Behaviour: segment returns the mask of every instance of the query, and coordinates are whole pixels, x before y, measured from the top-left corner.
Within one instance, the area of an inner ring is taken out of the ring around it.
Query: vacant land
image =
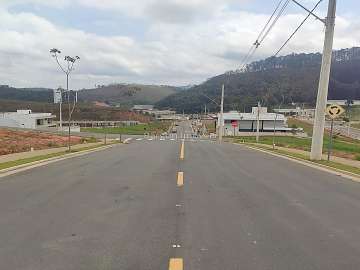
[[[117,134],[138,135],[142,135],[146,133],[151,134],[160,134],[167,131],[169,128],[171,124],[171,122],[161,122],[155,121],[157,122],[153,122],[146,124],[140,124],[132,126],[114,127],[115,128],[108,127],[110,128],[82,128],[81,131],[84,132],[104,133],[109,134]]]
[[[0,129],[0,155],[4,155],[13,153],[17,153],[29,151],[33,148],[35,150],[53,148],[66,146],[68,142],[68,138],[65,136],[56,135],[39,132],[29,131],[18,131],[7,129]],[[72,136],[71,139],[71,144],[79,144],[87,141],[80,137],[76,137]]]

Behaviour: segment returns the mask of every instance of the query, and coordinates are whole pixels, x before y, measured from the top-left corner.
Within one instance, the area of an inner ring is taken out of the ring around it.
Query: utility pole
[[[222,143],[223,137],[224,120],[223,116],[224,106],[224,92],[225,86],[223,83],[222,88],[221,99],[221,103],[220,108],[221,106],[220,112],[219,135],[219,143]]]
[[[62,131],[62,90],[61,92],[61,98],[59,106],[59,113],[60,127],[60,131]]]
[[[258,102],[257,113],[257,127],[256,136],[256,140],[257,144],[259,142],[260,132],[260,111],[261,107],[260,102]]]
[[[322,160],[323,141],[325,122],[325,113],[327,102],[329,82],[331,66],[333,43],[335,23],[336,9],[336,0],[329,0],[328,12],[327,17],[325,21],[326,28],[321,70],[317,97],[316,110],[315,115],[311,149],[310,160]]]

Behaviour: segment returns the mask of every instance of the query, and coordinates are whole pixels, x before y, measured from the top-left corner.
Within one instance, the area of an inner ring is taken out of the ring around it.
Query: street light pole
[[[74,69],[74,65],[76,61],[80,60],[79,56],[72,57],[68,56],[65,56],[64,60],[65,60],[67,65],[65,69],[60,63],[58,59],[58,54],[62,53],[58,49],[54,48],[50,50],[50,52],[55,59],[57,63],[60,68],[66,75],[66,87],[68,106],[69,113],[68,114],[68,151],[71,152],[71,119],[77,100],[77,93],[74,97],[74,101],[72,109],[71,107],[70,98],[69,81],[69,77],[71,73]],[[61,126],[62,124],[62,118],[60,118],[61,120]],[[60,114],[62,113],[60,108]]]
[[[221,99],[220,112],[219,135],[219,143],[222,143],[223,139],[223,135],[224,121],[223,115],[224,107],[224,92],[225,86],[223,83],[222,88]]]
[[[260,102],[258,102],[257,113],[257,127],[256,136],[256,140],[257,144],[259,142],[260,132],[260,111],[261,107]]]
[[[62,88],[59,88],[60,92],[60,96],[59,109],[59,117],[60,125],[59,123],[60,127],[60,131],[62,131],[62,107],[63,95],[62,97],[63,93]]]
[[[316,110],[315,115],[311,149],[310,160],[322,160],[323,141],[325,122],[325,113],[327,102],[329,82],[331,66],[332,54],[333,43],[335,23],[336,9],[336,0],[329,0],[328,12],[327,17],[325,22],[326,28],[324,45],[321,70],[317,97]]]

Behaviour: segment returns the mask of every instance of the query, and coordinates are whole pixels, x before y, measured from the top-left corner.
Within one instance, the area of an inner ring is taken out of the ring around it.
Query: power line
[[[312,14],[323,0],[319,0],[317,4],[314,7],[308,14],[305,18],[295,30],[290,36],[284,43],[280,48],[274,55],[273,57],[279,56],[278,55],[290,41],[300,29]]]
[[[268,35],[284,12],[286,8],[290,2],[290,0],[280,0],[277,5],[274,11],[267,22],[263,28],[255,41],[242,61],[240,71],[244,70],[247,64],[247,61],[252,58],[258,48],[262,43]]]

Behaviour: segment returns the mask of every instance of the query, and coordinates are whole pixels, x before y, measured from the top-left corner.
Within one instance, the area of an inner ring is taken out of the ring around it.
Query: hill
[[[288,104],[293,102],[314,105],[315,103],[321,64],[321,54],[316,54],[295,54],[279,57],[274,57],[252,63],[247,66],[244,72],[236,71],[232,71],[212,78],[200,85],[192,87],[191,89],[174,94],[162,100],[155,105],[159,108],[172,108],[180,112],[184,111],[190,113],[201,112],[206,104],[210,110],[218,111],[218,107],[210,101],[206,96],[219,101],[220,91],[223,82],[226,86],[225,101],[225,110],[241,110],[248,109],[259,101],[264,105],[270,107],[280,103],[284,100],[284,104]],[[334,52],[333,63],[329,91],[329,99],[360,99],[360,48],[351,48]]]
[[[7,100],[18,100],[27,101],[48,102],[52,102],[53,100],[53,91],[52,89],[40,88],[17,88],[11,87],[7,85],[0,85],[0,99]]]
[[[107,86],[100,86],[94,89],[86,89],[79,91],[79,100],[86,102],[104,102],[108,104],[115,105],[121,104],[122,105],[147,104],[153,104],[163,99],[168,96],[177,92],[177,88],[170,86],[145,85],[133,84],[112,84]]]
[[[143,85],[129,84],[114,84],[106,86],[100,86],[94,89],[83,89],[79,91],[79,101],[84,102],[95,102],[106,103],[112,105],[126,105],[130,106],[134,104],[153,104],[170,95],[180,91],[178,88],[169,86]],[[0,85],[0,99],[5,100],[12,100],[27,101],[53,103],[53,90],[44,88],[16,88],[5,85]]]
[[[118,121],[133,120],[142,122],[146,123],[150,121],[151,117],[144,115],[135,113],[128,110],[124,108],[106,107],[98,107],[93,104],[80,102],[77,105],[74,111],[73,118],[75,120],[87,120],[106,121],[104,120],[113,121],[111,120]],[[20,100],[0,99],[0,111],[15,111],[18,109],[30,109],[34,112],[38,112],[51,113],[59,117],[59,107],[57,104],[41,102],[24,101]],[[68,113],[68,109],[66,103],[63,108],[63,119],[67,121]]]

